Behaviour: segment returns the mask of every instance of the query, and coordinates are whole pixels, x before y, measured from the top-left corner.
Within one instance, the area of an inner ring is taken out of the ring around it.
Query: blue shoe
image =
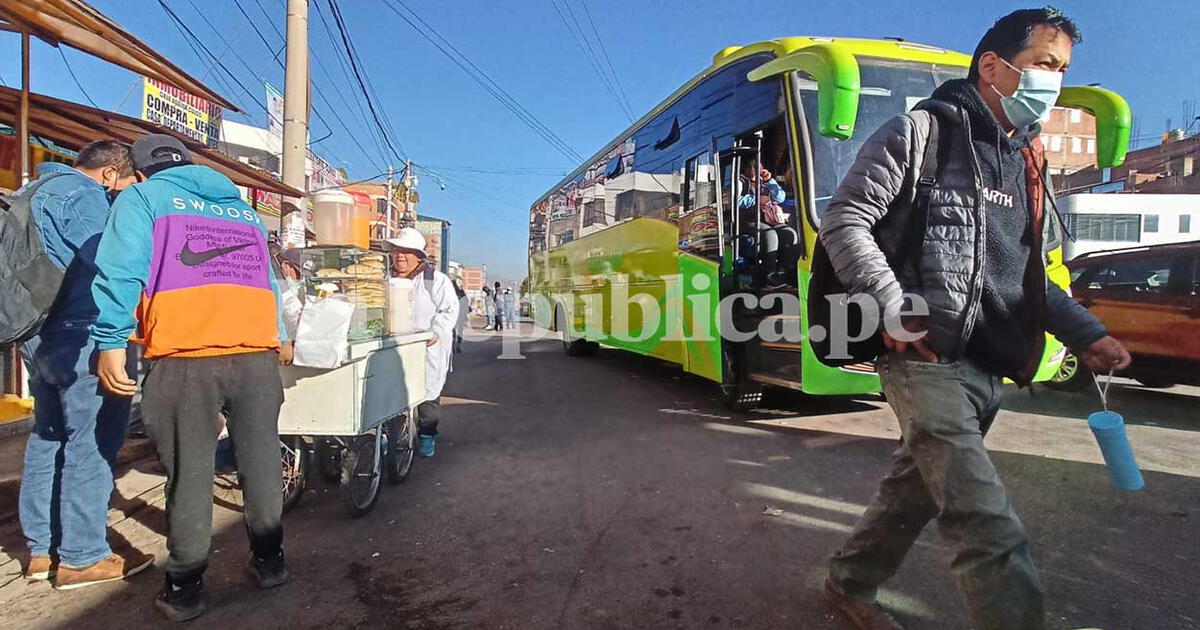
[[[421,457],[430,457],[434,455],[436,450],[436,436],[428,435],[419,435],[419,447],[418,452]]]

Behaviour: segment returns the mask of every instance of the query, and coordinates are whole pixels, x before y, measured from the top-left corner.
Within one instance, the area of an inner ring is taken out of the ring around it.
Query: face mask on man
[[[1021,129],[1046,120],[1058,99],[1062,86],[1063,75],[1059,72],[1031,68],[1020,70],[1001,58],[1000,61],[1021,75],[1016,91],[1010,96],[1003,95],[994,85],[990,86],[1001,98],[1001,107],[1014,127]]]

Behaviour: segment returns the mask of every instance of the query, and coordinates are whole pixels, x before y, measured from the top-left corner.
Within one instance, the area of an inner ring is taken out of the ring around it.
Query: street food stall
[[[389,280],[390,263],[385,252],[344,246],[320,246],[291,251],[288,259],[301,270],[300,279],[285,290],[296,292],[303,309],[287,323],[295,329],[295,363],[281,368],[285,394],[278,424],[283,446],[285,504],[291,508],[303,493],[311,449],[322,477],[337,481],[345,507],[353,517],[370,512],[379,496],[384,477],[394,485],[407,479],[416,449],[416,407],[425,400],[425,351],[433,333],[413,330],[409,292]],[[350,241],[354,229],[343,232]]]

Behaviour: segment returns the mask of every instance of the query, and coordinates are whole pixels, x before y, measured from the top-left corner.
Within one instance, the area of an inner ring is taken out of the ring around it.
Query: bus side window
[[[683,208],[678,220],[679,242],[681,250],[701,255],[716,257],[719,247],[719,224],[717,214],[714,170],[711,154],[707,151],[688,159],[685,163],[682,195],[683,199]]]

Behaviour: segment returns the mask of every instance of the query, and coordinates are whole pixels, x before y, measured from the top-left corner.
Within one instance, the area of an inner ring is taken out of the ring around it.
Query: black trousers
[[[244,500],[244,515],[252,552],[261,558],[280,554],[283,535],[281,523],[282,500],[281,459],[277,425],[283,394],[276,351],[191,358],[167,358],[150,361],[144,384],[142,407],[149,434],[156,443],[159,457],[167,472],[166,505],[169,530],[167,572],[174,584],[190,583],[201,577],[206,567],[211,542],[214,462],[218,431],[217,420],[219,411],[226,410],[228,429],[235,447]]]
[[[438,435],[438,426],[441,415],[440,396],[437,400],[422,402],[417,408],[418,435],[434,436]]]

